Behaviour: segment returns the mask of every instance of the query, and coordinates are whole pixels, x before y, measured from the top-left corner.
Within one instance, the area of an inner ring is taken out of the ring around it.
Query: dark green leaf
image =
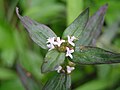
[[[29,33],[30,36],[34,42],[38,44],[38,45],[44,49],[47,49],[46,42],[49,37],[57,37],[55,33],[48,27],[42,24],[37,23],[37,22],[32,20],[29,18],[25,16],[23,17],[19,15],[18,8],[16,8],[16,11],[18,16],[22,23]]]
[[[28,76],[30,77],[27,76],[25,72],[18,63],[16,66],[17,70],[18,73],[22,82],[22,83],[24,86],[26,90],[41,90],[42,86],[43,85],[41,85],[36,82],[35,81],[32,77]]]
[[[47,82],[43,89],[44,90],[70,90],[71,83],[71,79],[70,75],[68,75],[61,73],[62,74],[58,74],[58,75],[53,77],[52,79]]]
[[[62,53],[61,51],[61,53],[55,50],[52,50],[50,51],[46,54],[45,59],[42,66],[42,72],[54,71],[56,67],[63,63],[65,58],[65,53]]]
[[[120,63],[120,54],[118,53],[116,53],[110,52],[100,48],[87,46],[80,46],[75,48],[75,52],[73,54],[73,58],[75,59],[71,60],[76,63],[83,64],[109,64],[116,63]]]
[[[68,36],[66,35],[74,36],[78,38],[80,37],[81,33],[84,29],[89,17],[89,9],[88,8],[80,14],[73,22],[73,23],[69,25],[71,26],[68,26],[65,30],[63,34],[63,38],[66,38]]]
[[[107,9],[107,4],[103,6],[89,19],[89,20],[84,30],[81,34],[79,41],[76,42],[77,45],[95,45],[95,41],[99,35],[101,31],[102,26],[104,21],[104,16]]]

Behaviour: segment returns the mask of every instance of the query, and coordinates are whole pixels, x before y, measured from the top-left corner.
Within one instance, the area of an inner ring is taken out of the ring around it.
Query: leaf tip
[[[88,19],[89,17],[89,7],[85,9],[84,12],[86,12],[87,16]]]
[[[19,9],[20,8],[16,7],[16,13],[19,18],[21,18],[20,14],[19,13]]]
[[[89,15],[89,7],[85,9],[85,13],[86,11]]]
[[[105,13],[108,7],[108,3],[107,3],[101,7],[100,10],[101,13]]]

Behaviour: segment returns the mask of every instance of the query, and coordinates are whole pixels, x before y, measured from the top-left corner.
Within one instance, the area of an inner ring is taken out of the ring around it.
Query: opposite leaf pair
[[[96,44],[95,43],[96,38],[98,37],[101,30],[102,25],[104,20],[104,16],[107,8],[107,5],[104,5],[104,6],[100,8],[98,12],[96,13],[89,19],[89,9],[87,9],[80,14],[73,23],[66,28],[64,32],[61,41],[60,39],[50,28],[42,24],[40,24],[32,20],[25,16],[24,17],[20,16],[18,12],[18,8],[16,9],[17,13],[18,16],[29,33],[30,36],[34,42],[38,44],[41,48],[46,49],[50,48],[49,49],[49,50],[45,57],[44,62],[42,66],[42,72],[54,71],[56,67],[60,66],[61,65],[65,66],[64,62],[70,62],[65,59],[65,56],[68,56],[72,58],[73,59],[68,58],[68,59],[77,64],[92,64],[111,63],[115,63],[120,62],[120,54],[113,53],[96,47],[91,47]],[[73,42],[72,37],[69,36],[73,36],[77,38],[79,40],[76,40],[73,44]],[[68,36],[68,40],[69,44],[65,41]],[[70,53],[70,48],[73,49]],[[67,54],[65,55],[66,50],[67,50]],[[73,56],[71,56],[71,53],[73,53]],[[75,47],[75,51],[73,51],[74,49]],[[56,41],[55,39],[56,37]],[[47,41],[47,45],[46,43]]]
[[[70,56],[68,57],[73,58],[72,53],[74,52],[74,48],[75,44],[73,42],[76,36],[79,40],[80,35],[86,24],[88,20],[89,14],[89,9],[87,9],[77,18],[79,19],[76,19],[74,23],[69,26],[65,31],[63,35],[63,39],[66,39],[64,40],[60,40],[60,38],[56,36],[56,35],[51,29],[44,25],[40,24],[39,24],[36,22],[32,20],[27,17],[23,17],[19,15],[18,10],[19,9],[15,9],[17,10],[17,14],[20,19],[25,27],[28,31],[30,35],[30,36],[34,42],[36,42],[40,47],[44,49],[48,49],[49,47],[49,50],[45,57],[44,62],[42,66],[42,72],[53,71],[54,71],[56,67],[61,66],[59,65],[64,64],[65,57],[66,56]],[[68,42],[65,42],[65,41],[68,36]],[[58,46],[57,49],[53,49],[57,46]],[[53,40],[56,38],[56,41]],[[78,25],[79,23],[81,25]],[[65,61],[66,63],[67,61],[67,60]],[[47,42],[48,44],[45,43]],[[78,24],[77,23],[78,21]],[[63,43],[64,42],[66,43]],[[65,54],[66,52],[66,55]]]

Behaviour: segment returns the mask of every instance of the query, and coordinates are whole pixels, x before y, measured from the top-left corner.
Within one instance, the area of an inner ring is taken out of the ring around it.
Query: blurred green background
[[[40,90],[47,80],[56,74],[56,72],[49,73],[45,74],[42,74],[40,69],[42,64],[43,58],[45,55],[46,51],[42,49],[33,42],[28,35],[28,34],[25,29],[20,22],[20,21],[16,15],[15,11],[16,5],[19,9],[21,15],[25,15],[41,23],[45,24],[51,28],[58,36],[61,36],[64,30],[85,8],[90,7],[90,16],[94,14],[99,8],[101,6],[107,3],[109,4],[105,19],[104,25],[102,29],[102,32],[98,40],[97,45],[99,47],[109,50],[117,52],[120,52],[120,10],[120,0],[0,0],[0,90]],[[120,90],[120,64],[113,64],[111,65],[89,65],[84,66],[82,65],[75,69],[72,73],[72,90]]]

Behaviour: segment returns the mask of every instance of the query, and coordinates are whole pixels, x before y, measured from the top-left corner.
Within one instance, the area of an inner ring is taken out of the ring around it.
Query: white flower
[[[50,37],[48,38],[46,43],[48,43],[50,44],[47,44],[47,46],[49,49],[50,50],[51,50],[55,48],[54,45],[55,41],[55,37]]]
[[[53,44],[49,43],[51,44],[47,44],[47,46],[49,49],[49,51],[55,48]]]
[[[69,49],[69,47],[66,47],[67,53],[66,51],[66,56],[69,56],[72,60],[73,57],[71,53],[75,52],[74,51],[74,49]]]
[[[59,38],[58,36],[56,42],[54,42],[54,45],[57,45],[59,48],[60,46],[64,41],[65,43],[65,40],[60,40],[60,36]]]
[[[70,45],[74,46],[76,45],[72,42],[77,38],[73,36],[71,38],[68,34],[67,38],[68,36],[68,40],[69,44],[72,44]]]
[[[55,37],[50,37],[48,38],[46,43],[54,44],[55,40]]]
[[[59,74],[62,69],[62,66],[58,66],[55,70],[57,70],[57,71]]]
[[[66,66],[67,68],[67,72],[68,74],[72,72],[70,71],[72,71],[76,68],[74,67]]]

